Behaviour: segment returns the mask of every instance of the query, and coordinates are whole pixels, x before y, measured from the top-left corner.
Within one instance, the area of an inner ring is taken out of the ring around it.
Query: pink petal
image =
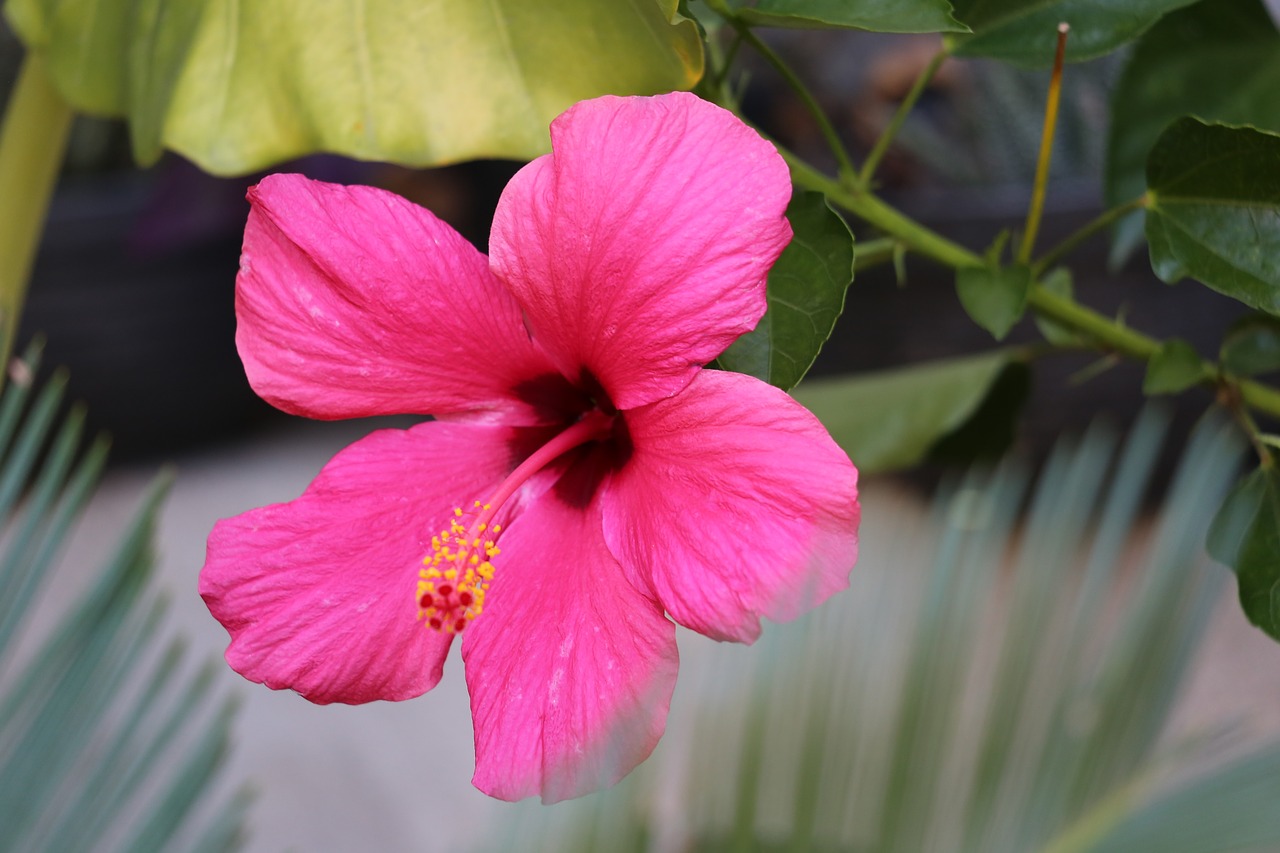
[[[295,175],[272,175],[250,190],[251,210],[247,224],[236,293],[237,345],[251,384],[258,394],[284,411],[316,418],[332,419],[390,413],[442,413],[483,410],[512,422],[531,419],[514,388],[553,369],[528,339],[517,304],[489,272],[486,257],[429,212],[391,193],[370,187],[327,184]]]
[[[857,555],[857,471],[814,416],[781,391],[751,377],[722,371],[703,371],[680,395],[625,414],[635,450],[627,464],[616,474],[601,497],[605,540],[637,584],[650,583],[669,614],[679,623],[716,639],[753,641],[760,633],[759,615],[778,620],[791,619],[845,587]]]
[[[784,213],[791,191],[787,167],[772,146],[728,112],[687,92],[653,97],[604,97],[577,104],[551,124],[553,152],[524,167],[507,186],[496,210],[490,244],[492,267],[519,300],[535,338],[571,379],[586,366],[622,410],[674,394],[736,338],[754,327],[765,310],[765,275],[792,235]]]
[[[678,665],[674,629],[656,602],[629,584],[601,538],[599,510],[587,493],[575,506],[564,501],[565,481],[535,503],[500,538],[495,578],[485,608],[467,630],[463,651],[475,727],[476,769],[473,782],[481,791],[508,801],[539,794],[548,803],[578,796],[615,783],[650,754],[663,732]],[[565,476],[581,481],[578,467]]]
[[[377,431],[340,452],[297,500],[257,509],[218,523],[210,535],[206,563],[200,574],[200,595],[232,637],[226,656],[231,667],[249,679],[276,689],[292,689],[316,703],[361,703],[377,699],[398,700],[420,695],[437,684],[451,639],[417,621],[417,578],[432,535],[445,528],[452,509],[485,497],[512,467],[513,446],[520,442],[522,430],[481,425],[429,422],[409,429]]]

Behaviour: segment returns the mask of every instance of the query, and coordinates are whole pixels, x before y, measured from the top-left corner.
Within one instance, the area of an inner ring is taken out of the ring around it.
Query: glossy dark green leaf
[[[1195,1],[1193,0],[1039,0],[954,0],[955,16],[972,29],[971,35],[949,37],[958,55],[995,58],[1031,67],[1052,66],[1056,50],[1058,24],[1064,22],[1072,26],[1067,46],[1067,61],[1081,61],[1111,52],[1139,36],[1166,13]]]
[[[997,340],[1001,340],[1025,313],[1027,298],[1031,283],[1030,269],[1024,265],[1012,265],[1007,267],[964,267],[957,271],[956,286],[959,300],[972,320],[991,333]]]
[[[1015,352],[1002,350],[973,356],[842,378],[809,380],[795,390],[794,397],[816,414],[857,465],[865,473],[905,468],[918,463],[940,439],[958,430],[976,413],[1006,368],[1022,362]]]
[[[737,14],[744,21],[757,25],[798,28],[848,28],[882,32],[907,33],[964,32],[968,29],[952,16],[950,3],[945,0],[761,0],[752,4],[735,3]]]
[[[1214,0],[1195,4],[1169,14],[1141,37],[1118,82],[1112,100],[1105,182],[1107,204],[1119,205],[1139,196],[1146,189],[1145,168],[1149,152],[1163,130],[1178,117],[1192,114],[1206,120],[1280,130],[1280,34],[1260,0]]]
[[[1280,319],[1260,314],[1251,316],[1233,326],[1225,337],[1220,350],[1220,361],[1225,369],[1236,376],[1246,377],[1280,371]]]
[[[1272,468],[1260,468],[1244,478],[1229,495],[1213,520],[1207,540],[1207,548],[1213,558],[1230,567],[1237,574],[1241,604],[1249,621],[1275,639],[1280,640],[1280,473]]]
[[[1206,124],[1190,117],[1177,120],[1160,137],[1148,158],[1147,175],[1150,196],[1146,228],[1153,270],[1169,284],[1189,276],[1224,294],[1270,314],[1280,313],[1280,135],[1248,128]]]
[[[1149,395],[1179,393],[1199,383],[1205,377],[1203,361],[1192,345],[1183,340],[1174,338],[1167,341],[1160,348],[1149,360],[1142,391]]]
[[[167,146],[215,173],[245,173],[315,151],[331,151],[360,158],[423,165],[480,157],[530,158],[547,150],[549,121],[575,101],[603,94],[651,93],[692,87],[702,73],[702,48],[696,25],[678,14],[678,0],[559,0],[553,3],[501,0],[487,3],[374,0],[358,3],[319,3],[296,0],[228,4],[206,0],[6,0],[5,14],[28,47],[45,55],[53,80],[72,104],[82,111],[128,118],[137,159],[150,164]]]
[[[797,192],[786,210],[795,235],[770,272],[768,280],[768,310],[756,328],[733,343],[717,360],[721,368],[753,375],[785,390],[797,384],[809,369],[832,330],[844,306],[845,293],[853,277],[854,239],[845,222],[829,207],[821,193]]]

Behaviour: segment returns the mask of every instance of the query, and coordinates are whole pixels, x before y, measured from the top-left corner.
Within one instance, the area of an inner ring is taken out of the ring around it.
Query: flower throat
[[[528,457],[505,478],[487,502],[475,501],[472,508],[474,519],[466,525],[463,508],[455,507],[448,527],[431,538],[431,552],[424,558],[417,585],[418,616],[429,628],[443,633],[458,634],[483,611],[487,591],[496,571],[492,561],[500,552],[496,541],[502,527],[492,523],[501,506],[534,474],[567,452],[588,442],[611,436],[615,416],[594,409],[558,434]]]

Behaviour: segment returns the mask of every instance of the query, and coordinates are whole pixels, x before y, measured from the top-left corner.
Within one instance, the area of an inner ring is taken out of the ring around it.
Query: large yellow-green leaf
[[[55,82],[77,109],[129,118],[137,159],[148,164],[168,146],[215,173],[242,173],[317,150],[420,166],[477,157],[530,158],[548,148],[547,123],[573,102],[606,93],[637,94],[692,87],[702,72],[701,44],[694,23],[677,15],[677,0],[562,0],[549,4],[519,0],[63,0],[8,0],[4,12],[28,46],[45,54]]]

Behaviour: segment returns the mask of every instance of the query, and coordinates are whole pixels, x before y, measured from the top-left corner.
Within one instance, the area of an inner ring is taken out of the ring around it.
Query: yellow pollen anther
[[[461,508],[455,508],[448,528],[431,538],[431,551],[424,559],[417,586],[418,618],[425,621],[428,627],[449,634],[458,634],[482,612],[488,586],[494,575],[494,568],[490,560],[500,552],[493,538],[481,538],[478,533],[488,532],[492,537],[500,533],[500,525],[495,525],[490,529],[487,522],[478,520],[470,530],[460,521],[465,516]],[[489,510],[490,505],[475,501],[474,508],[478,515]]]
[[[583,415],[520,462],[497,487],[489,502],[474,501],[470,527],[462,524],[464,513],[461,507],[455,507],[446,529],[431,538],[431,551],[424,559],[417,586],[418,617],[434,630],[452,634],[459,633],[482,612],[487,591],[496,571],[491,561],[501,552],[495,543],[502,526],[491,523],[496,512],[533,475],[569,451],[591,442],[613,440],[617,416],[593,410]]]

